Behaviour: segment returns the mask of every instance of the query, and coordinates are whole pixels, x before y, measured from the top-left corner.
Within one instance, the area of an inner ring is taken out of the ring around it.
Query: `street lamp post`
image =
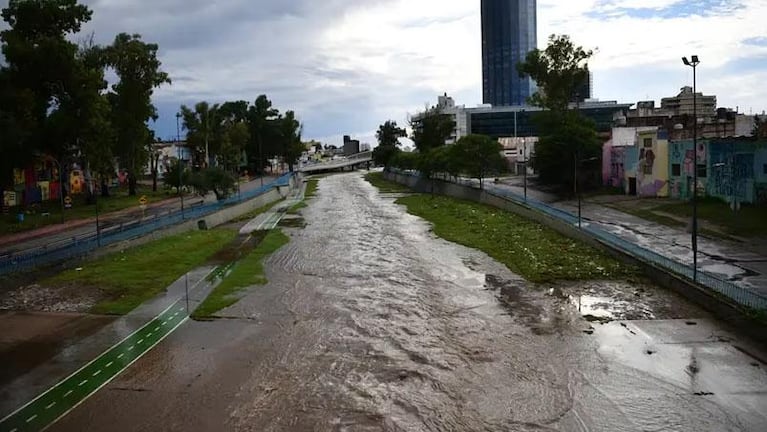
[[[697,128],[698,119],[697,116],[697,104],[696,71],[697,67],[700,63],[698,55],[693,55],[689,61],[686,57],[681,58],[684,64],[693,68],[693,115],[694,119],[693,130],[693,187],[692,204],[693,208],[691,241],[693,252],[693,280],[697,283],[697,253],[698,249],[697,240],[698,229],[697,210],[697,191],[698,183]]]
[[[582,204],[581,189],[578,185],[579,179],[578,173],[580,165],[585,162],[589,162],[598,160],[598,157],[593,157],[586,159],[581,160],[580,161],[577,150],[575,155],[574,178],[574,182],[575,192],[577,196],[578,208],[578,227],[581,228],[582,226]]]
[[[178,169],[179,173],[178,184],[178,191],[180,198],[181,202],[181,206],[182,220],[184,219],[184,199],[182,189],[182,157],[180,135],[180,122],[181,114],[180,112],[176,114],[177,124],[177,139]]]

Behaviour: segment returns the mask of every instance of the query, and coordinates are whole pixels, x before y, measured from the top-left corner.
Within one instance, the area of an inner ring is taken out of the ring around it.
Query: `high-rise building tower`
[[[536,0],[481,0],[483,76],[483,103],[495,106],[524,105],[527,99],[536,90],[530,77],[520,78],[516,65],[525,60],[527,53],[537,48],[537,23]]]

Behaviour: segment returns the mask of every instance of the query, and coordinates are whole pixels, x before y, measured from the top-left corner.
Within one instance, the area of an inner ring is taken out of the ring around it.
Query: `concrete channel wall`
[[[548,227],[568,237],[576,239],[599,249],[624,262],[638,266],[651,281],[665,288],[671,289],[693,302],[699,305],[723,320],[738,327],[739,331],[763,343],[767,343],[767,325],[759,323],[747,317],[743,308],[721,295],[697,284],[666,269],[626,253],[600,241],[574,226],[563,221],[549,216],[533,209],[504,198],[489,194],[484,191],[466,186],[437,180],[433,181],[413,176],[387,172],[383,176],[389,180],[405,185],[421,193],[433,193],[484,204],[509,211]]]
[[[292,189],[297,186],[291,178],[290,186],[276,187],[267,192],[252,199],[199,218],[195,218],[180,224],[164,229],[155,231],[141,237],[114,244],[96,251],[88,256],[87,260],[94,259],[117,251],[142,245],[156,240],[190,231],[198,230],[200,221],[204,221],[206,228],[211,229],[223,225],[234,219],[285,197],[289,195]]]

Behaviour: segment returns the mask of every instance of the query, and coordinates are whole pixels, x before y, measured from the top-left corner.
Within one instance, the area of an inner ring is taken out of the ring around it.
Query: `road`
[[[533,286],[486,255],[436,238],[425,221],[410,215],[353,173],[321,179],[318,195],[303,212],[308,226],[290,231],[291,242],[266,262],[268,284],[250,289],[241,301],[220,313],[221,319],[210,322],[187,322],[134,365],[48,430],[55,431],[109,430],[114,431],[551,431],[764,431],[767,424],[767,354],[734,335],[725,326],[677,296],[654,286],[616,282],[588,282]],[[583,318],[590,315],[614,320],[602,325]]]
[[[95,221],[91,224],[83,225],[59,231],[39,237],[34,237],[11,244],[0,246],[0,256],[48,247],[61,245],[69,241],[73,238],[83,238],[97,235]],[[149,218],[157,215],[161,215],[180,210],[182,201],[178,199],[171,199],[149,206],[144,213],[137,207],[132,211],[123,211],[101,216],[99,225],[102,232],[106,232],[123,224],[136,223],[144,217]],[[184,203],[186,207],[215,201],[215,196],[211,194],[204,198],[194,195],[185,197]],[[261,187],[261,180],[258,178],[240,186],[243,192]],[[263,179],[265,183],[273,181],[274,177],[267,177]]]

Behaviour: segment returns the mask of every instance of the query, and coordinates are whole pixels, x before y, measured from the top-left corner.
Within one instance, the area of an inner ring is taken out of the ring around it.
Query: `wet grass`
[[[539,283],[561,280],[628,279],[638,275],[638,270],[632,266],[624,264],[602,252],[583,243],[566,237],[544,226],[511,213],[492,207],[442,196],[414,195],[398,199],[397,203],[405,205],[410,213],[425,219],[433,224],[435,234],[447,240],[483,251],[529,281]]]
[[[401,193],[414,192],[407,187],[395,182],[391,181],[385,179],[382,172],[372,172],[374,173],[369,173],[364,176],[364,179],[370,183],[375,187],[379,189],[380,192],[385,193]]]
[[[285,199],[281,199],[271,203],[254,210],[238,217],[230,221],[232,223],[237,223],[242,222],[249,221],[253,219],[259,215],[264,213],[268,211],[276,205],[283,201]]]
[[[79,287],[90,286],[99,288],[107,299],[92,307],[91,313],[99,314],[120,315],[126,314],[164,290],[186,273],[205,263],[208,258],[234,238],[236,234],[233,230],[211,230],[209,231],[195,231],[162,239],[124,251],[108,255],[91,262],[84,263],[81,271],[70,270],[42,282],[42,284],[72,284]]]
[[[307,180],[307,183],[305,193],[305,198],[311,198],[315,196],[318,188],[318,186],[320,179],[314,178]]]
[[[50,225],[61,223],[62,219],[61,201],[53,200],[30,206],[24,209],[14,208],[6,215],[0,216],[0,235],[26,231],[35,229]],[[126,209],[134,207],[136,211],[140,211],[139,202],[140,196],[146,196],[149,204],[166,199],[174,198],[176,195],[168,191],[158,190],[158,192],[152,192],[151,187],[139,186],[136,196],[127,196],[127,188],[110,190],[111,197],[98,197],[99,212],[103,216],[108,213]],[[72,208],[64,210],[64,222],[96,217],[96,205],[86,205],[84,195],[72,196],[73,202]],[[16,214],[21,211],[25,212],[25,219],[23,223],[16,222]]]
[[[303,201],[302,201],[288,209],[286,213],[291,215],[295,215],[299,214],[301,209],[308,207],[308,205]]]
[[[289,242],[289,238],[279,230],[271,230],[264,238],[251,252],[233,266],[230,274],[223,280],[194,312],[191,316],[196,319],[203,319],[212,317],[215,313],[235,303],[239,300],[238,294],[245,288],[256,285],[263,285],[267,283],[264,273],[263,260]]]

